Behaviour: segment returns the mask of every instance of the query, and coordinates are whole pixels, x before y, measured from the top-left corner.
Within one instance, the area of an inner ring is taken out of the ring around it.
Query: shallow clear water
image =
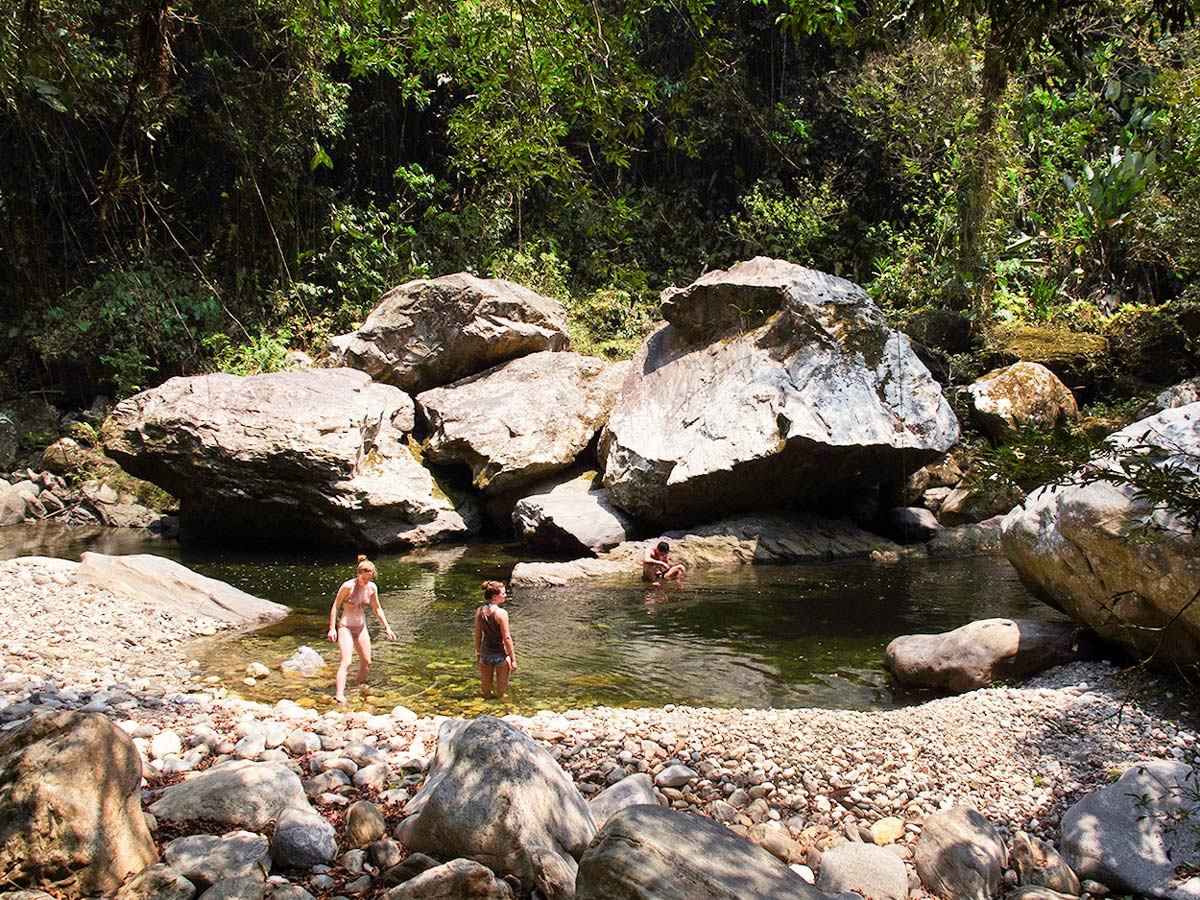
[[[485,704],[479,697],[472,642],[472,618],[483,579],[506,579],[522,551],[493,543],[376,558],[381,603],[399,640],[387,643],[370,616],[375,659],[367,694],[350,691],[351,707],[386,711],[399,702],[422,714],[521,711],[600,704],[629,706],[677,704],[735,707],[789,707],[886,708],[923,699],[892,690],[880,665],[885,647],[898,634],[943,631],[990,615],[1056,619],[1058,615],[1026,593],[1006,559],[993,557],[881,564],[859,561],[787,566],[761,566],[693,573],[684,583],[658,588],[642,585],[637,571],[622,585],[512,590],[508,604],[519,666],[508,702]],[[332,705],[332,668],[312,679],[283,676],[278,665],[305,644],[335,665],[337,649],[324,639],[330,602],[339,583],[353,575],[353,556],[187,547],[122,531],[17,528],[0,530],[0,557],[39,554],[76,558],[86,548],[109,553],[149,552],[174,558],[203,573],[293,608],[284,621],[242,636],[213,639],[191,648],[206,672],[247,698],[271,702],[286,696],[322,708]],[[250,687],[241,683],[251,661],[263,662],[273,673]]]

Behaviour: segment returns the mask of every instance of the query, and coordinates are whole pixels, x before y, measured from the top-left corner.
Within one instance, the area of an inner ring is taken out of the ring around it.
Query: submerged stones
[[[696,522],[723,512],[826,501],[884,481],[897,481],[950,448],[959,437],[958,423],[941,391],[902,333],[888,329],[881,314],[862,289],[847,281],[789,263],[760,257],[704,276],[685,289],[664,291],[663,312],[669,323],[650,336],[635,359],[599,443],[605,483],[618,507],[653,522]]]

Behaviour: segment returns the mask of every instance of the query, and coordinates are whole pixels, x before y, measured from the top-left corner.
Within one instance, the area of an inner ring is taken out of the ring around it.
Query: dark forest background
[[[423,0],[416,2],[7,0],[0,28],[0,397],[35,388],[69,403],[126,395],[183,372],[277,370],[289,348],[319,354],[329,337],[360,323],[384,290],[406,280],[461,270],[510,278],[565,301],[578,350],[627,356],[656,319],[658,291],[756,254],[779,256],[860,282],[893,320],[924,345],[945,379],[971,377],[999,358],[1056,359],[1076,387],[1103,397],[1131,394],[1197,370],[1200,323],[1200,40],[1191,3],[805,0]]]

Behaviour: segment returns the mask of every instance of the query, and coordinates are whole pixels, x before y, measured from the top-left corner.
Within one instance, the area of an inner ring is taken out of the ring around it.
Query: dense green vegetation
[[[314,350],[364,317],[385,288],[413,277],[466,270],[509,277],[565,300],[581,348],[614,355],[628,352],[653,321],[659,289],[757,253],[780,256],[860,281],[897,321],[940,351],[953,378],[1040,334],[1088,381],[1119,388],[1114,372],[1163,381],[1197,368],[1200,253],[1200,39],[1190,2],[845,2],[833,0],[519,0],[515,1],[279,0],[11,0],[0,24],[0,290],[0,396],[31,384],[52,385],[78,400],[102,390],[123,395],[180,372],[222,368],[249,373],[279,366],[287,348]]]

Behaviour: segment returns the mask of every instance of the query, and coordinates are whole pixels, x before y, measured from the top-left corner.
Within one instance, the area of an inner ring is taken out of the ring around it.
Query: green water
[[[684,583],[660,588],[644,586],[634,571],[626,584],[545,589],[514,588],[508,604],[519,666],[507,703],[480,700],[472,640],[472,619],[483,579],[507,579],[522,550],[497,544],[476,545],[376,557],[381,603],[399,640],[387,643],[371,616],[374,665],[366,694],[348,691],[352,708],[385,711],[401,703],[422,714],[461,714],[574,708],[597,704],[632,706],[676,704],[734,707],[821,707],[881,709],[925,699],[891,689],[880,665],[885,646],[899,634],[942,631],[989,616],[1058,617],[1026,593],[1006,559],[993,557],[884,564],[850,561],[816,565],[760,566],[693,573]],[[271,702],[286,697],[324,709],[331,706],[337,649],[325,640],[330,603],[338,585],[354,574],[353,556],[190,547],[139,537],[137,532],[37,527],[3,529],[0,556],[39,554],[76,558],[86,548],[108,553],[147,552],[167,556],[249,592],[288,605],[293,612],[283,621],[246,635],[210,639],[190,648],[207,674],[245,698]],[[283,676],[279,665],[303,644],[315,648],[331,665],[312,679]],[[250,687],[242,683],[248,662],[264,663],[273,673]]]

